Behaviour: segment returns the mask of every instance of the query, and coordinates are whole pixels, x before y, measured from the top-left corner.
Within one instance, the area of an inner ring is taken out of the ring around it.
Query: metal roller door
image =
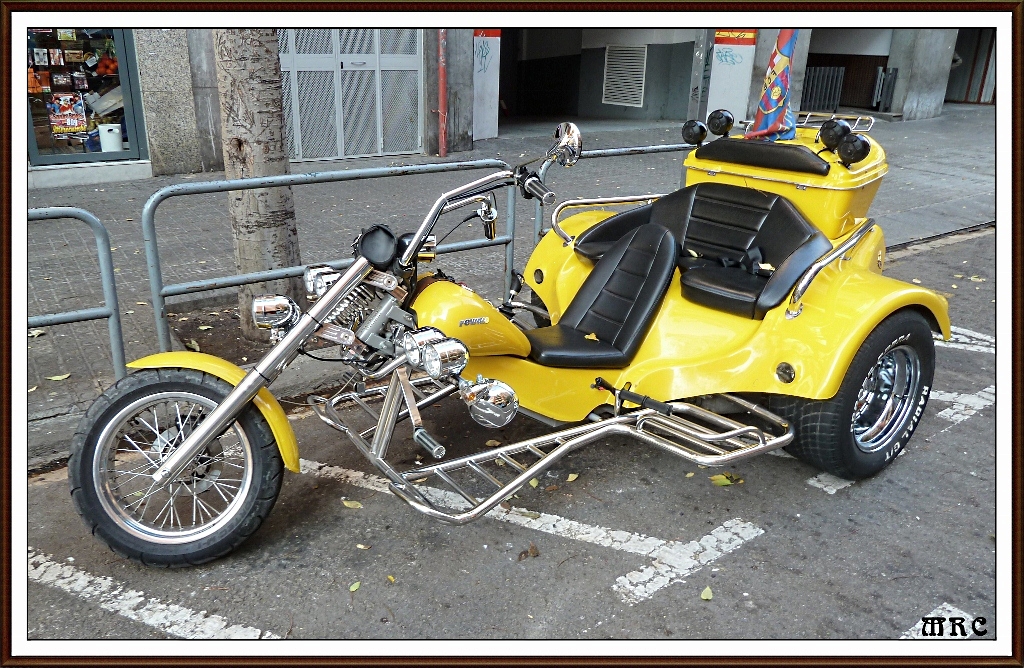
[[[418,153],[422,146],[422,31],[414,29],[283,29],[278,31],[281,62],[284,110],[289,154],[292,159],[302,160]]]

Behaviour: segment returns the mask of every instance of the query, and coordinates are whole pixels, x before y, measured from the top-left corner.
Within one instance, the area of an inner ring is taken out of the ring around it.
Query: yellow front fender
[[[154,354],[131,362],[125,366],[132,368],[183,368],[199,370],[217,377],[233,385],[237,385],[246,374],[244,370],[224,359],[203,353],[181,351]],[[266,388],[261,388],[253,401],[269,425],[278,446],[285,467],[290,471],[299,472],[299,459],[297,441],[287,416],[278,402]]]

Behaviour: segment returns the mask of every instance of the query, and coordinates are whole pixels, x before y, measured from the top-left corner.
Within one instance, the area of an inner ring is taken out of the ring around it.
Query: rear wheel
[[[164,484],[156,484],[151,476],[165,458],[179,446],[232,389],[229,383],[199,371],[184,369],[150,369],[136,372],[118,382],[93,403],[74,437],[69,462],[69,480],[74,504],[93,534],[123,556],[148,565],[179,566],[202,563],[228,553],[255,532],[274,505],[281,486],[283,465],[270,428],[256,408],[249,404],[226,430],[190,462],[180,476]]]
[[[810,464],[841,478],[858,479],[873,475],[891,463],[907,444],[915,429],[926,405],[934,373],[934,346],[929,325],[922,315],[912,310],[904,310],[894,314],[879,324],[865,340],[850,366],[837,394],[830,400],[819,401],[773,395],[769,400],[770,410],[794,423],[796,438],[787,450]]]

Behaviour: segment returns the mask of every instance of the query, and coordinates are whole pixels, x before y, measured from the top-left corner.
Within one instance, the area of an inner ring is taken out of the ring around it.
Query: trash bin
[[[121,128],[120,124],[101,124],[98,126],[99,130],[100,145],[103,152],[123,151]]]

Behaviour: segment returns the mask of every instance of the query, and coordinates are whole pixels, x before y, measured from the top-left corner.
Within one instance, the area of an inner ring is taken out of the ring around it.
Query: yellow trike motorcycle
[[[456,525],[480,518],[574,449],[621,436],[711,468],[781,448],[826,471],[849,480],[869,476],[889,465],[906,445],[926,406],[934,370],[933,332],[949,338],[948,303],[932,291],[883,276],[884,234],[866,213],[887,169],[884,150],[866,134],[872,119],[805,115],[793,139],[768,142],[730,137],[731,115],[721,111],[683,126],[684,141],[698,146],[686,159],[685,187],[670,194],[559,202],[552,212],[551,225],[504,301],[496,306],[427,263],[434,257],[434,227],[442,213],[472,206],[492,239],[496,214],[492,191],[511,185],[551,206],[556,197],[527,165],[497,172],[441,195],[415,231],[398,237],[382,224],[363,231],[354,244],[355,260],[346,270],[309,267],[304,278],[312,305],[305,313],[287,297],[266,295],[252,303],[256,324],[270,329],[275,346],[248,372],[216,357],[190,352],[161,353],[132,362],[133,372],[95,400],[73,440],[68,472],[74,503],[93,533],[120,554],[149,565],[178,566],[208,561],[230,552],[256,530],[275,504],[285,469],[299,471],[298,445],[287,418],[267,387],[313,338],[336,343],[355,383],[329,397],[311,396],[308,403],[324,422],[343,433],[389,482],[392,493],[428,516]],[[500,429],[520,413],[551,428],[547,434],[451,459],[420,413],[448,396],[464,403],[475,422]],[[575,125],[563,122],[545,159],[570,167],[581,155],[582,141]],[[407,422],[414,442],[438,461],[402,469],[389,446]],[[705,143],[708,127],[722,138]],[[526,286],[533,298],[518,298]]]

